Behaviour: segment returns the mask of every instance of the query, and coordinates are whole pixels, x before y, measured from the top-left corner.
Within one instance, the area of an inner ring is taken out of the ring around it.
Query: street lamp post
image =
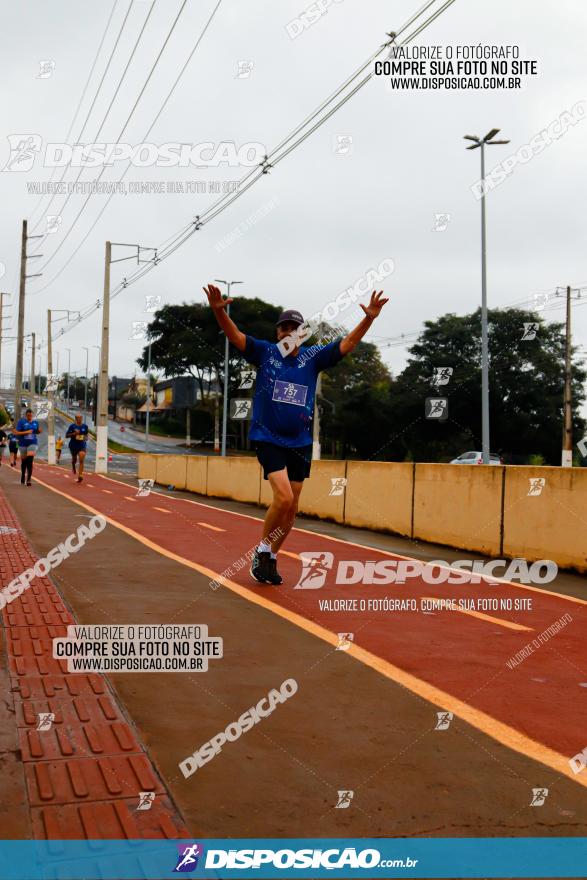
[[[97,420],[97,408],[98,386],[98,372],[95,375],[94,389],[93,408],[93,416],[94,426],[96,426]],[[101,360],[101,345],[94,345],[91,347],[98,351],[98,371],[99,371]]]
[[[226,457],[227,424],[228,412],[228,397],[229,359],[229,344],[228,337],[225,337],[224,377],[223,388],[223,413],[222,430],[221,455]],[[227,297],[230,298],[230,289],[233,284],[240,284],[245,282],[239,281],[227,281],[219,279],[214,279],[218,283],[227,285]],[[230,313],[230,305],[227,305],[226,310],[228,316]]]
[[[146,407],[145,434],[145,452],[148,452],[149,446],[150,413],[151,386],[150,381],[151,357],[151,347],[152,341],[149,339],[148,348],[147,371]]]
[[[66,394],[67,401],[66,406],[67,410],[69,413],[70,403],[70,371],[71,353],[71,349],[67,348],[64,350],[68,352],[68,369],[67,373]]]
[[[494,140],[495,136],[501,129],[492,129],[482,139],[476,136],[467,135],[463,138],[475,142],[466,149],[472,150],[481,148],[481,256],[482,266],[481,271],[482,293],[481,323],[482,327],[482,458],[483,464],[490,464],[490,432],[489,409],[489,361],[488,338],[487,292],[486,275],[486,224],[485,201],[485,157],[484,150],[486,145],[508,144],[510,140]]]
[[[84,410],[85,418],[87,415],[87,402],[88,380],[88,367],[89,351],[89,347],[82,347],[86,352],[86,360],[84,390]]]

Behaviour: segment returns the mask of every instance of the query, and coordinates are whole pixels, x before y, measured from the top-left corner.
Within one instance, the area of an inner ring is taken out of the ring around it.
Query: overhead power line
[[[87,122],[102,88],[106,75],[109,69],[129,16],[134,0],[131,0],[120,28],[103,73],[95,93],[85,120],[76,141],[81,141]],[[62,182],[68,170],[68,166],[65,166],[64,170],[59,182]],[[48,210],[54,199],[52,195],[50,201],[45,210]],[[39,219],[33,228],[37,228],[41,220]]]
[[[211,205],[203,214],[199,215],[170,238],[165,246],[157,248],[157,255],[154,261],[137,269],[129,278],[125,278],[111,293],[111,299],[117,296],[130,285],[136,283],[163,260],[168,258],[196,232],[230,206],[264,175],[303,142],[370,81],[374,74],[372,70],[339,99],[342,87],[326,100],[307,119],[313,123],[305,132],[300,124],[275,148],[266,156],[260,165],[248,172],[240,182],[236,192],[222,196]],[[456,0],[446,0],[438,10],[432,14],[402,41],[399,45],[407,45],[443,12],[453,4]],[[345,82],[345,88],[349,87],[373,61],[395,42],[395,33],[350,77]],[[410,20],[411,25],[437,0],[429,0]],[[98,302],[83,311],[80,320],[84,320],[96,311],[100,306]],[[402,32],[410,27],[407,23],[402,26]],[[327,109],[333,101],[337,101],[333,106]],[[65,328],[62,333],[69,332]]]
[[[97,50],[83,90],[65,138],[65,143],[68,143],[74,125],[87,91],[106,37],[116,8],[118,4],[119,0],[115,0],[110,12],[100,43]],[[44,200],[45,196],[43,194],[29,217],[30,221]],[[52,181],[58,166],[54,166],[48,182]]]

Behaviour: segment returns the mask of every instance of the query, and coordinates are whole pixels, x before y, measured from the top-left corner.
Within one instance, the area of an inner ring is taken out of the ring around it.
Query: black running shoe
[[[282,584],[283,580],[277,570],[277,560],[270,557],[269,564],[269,582],[273,585],[278,585]]]
[[[255,550],[250,569],[251,576],[260,583],[272,583],[271,576],[272,578],[271,567],[271,556],[269,552],[261,552]]]

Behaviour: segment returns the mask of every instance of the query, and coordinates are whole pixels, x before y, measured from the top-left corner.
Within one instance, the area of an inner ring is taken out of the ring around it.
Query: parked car
[[[462,454],[450,462],[452,464],[482,464],[483,462],[482,452],[478,451],[470,451]],[[489,465],[499,465],[503,464],[503,460],[499,454],[490,453]]]

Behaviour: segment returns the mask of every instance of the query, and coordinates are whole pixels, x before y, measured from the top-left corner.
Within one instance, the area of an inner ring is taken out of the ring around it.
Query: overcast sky
[[[395,272],[382,284],[391,301],[367,338],[378,341],[419,330],[423,322],[450,311],[462,314],[475,310],[480,300],[480,210],[469,188],[479,178],[479,151],[466,152],[462,136],[499,127],[512,144],[486,150],[489,170],[587,95],[585,71],[586,4],[579,0],[458,0],[415,41],[420,45],[519,44],[522,58],[538,60],[538,76],[527,78],[521,91],[391,91],[374,79],[302,145],[164,263],[112,301],[110,374],[132,375],[143,343],[130,339],[132,322],[146,320],[145,296],[160,296],[163,302],[202,301],[202,285],[215,278],[243,280],[237,293],[313,313],[385,258],[394,260]],[[253,142],[274,147],[421,5],[419,0],[341,0],[293,40],[285,27],[305,9],[303,0],[223,2],[170,101],[147,139],[152,143]],[[586,283],[585,234],[587,123],[584,119],[527,164],[522,164],[488,196],[488,289],[490,306],[505,305],[561,285]],[[0,162],[3,168],[9,157],[8,134],[37,134],[46,142],[64,142],[112,7],[112,0],[31,0],[4,6],[0,39],[4,86]],[[95,194],[41,278],[27,283],[26,328],[47,343],[46,309],[83,309],[102,296],[105,240],[158,246],[214,202],[214,194],[116,195],[68,267],[60,271],[99,214],[107,195]],[[5,310],[5,336],[16,334],[16,303],[21,220],[32,216],[29,232],[44,232],[46,213],[62,216],[60,229],[42,242],[43,259],[29,261],[28,272],[37,272],[61,242],[87,196],[57,197],[47,211],[49,200],[27,193],[29,183],[50,179],[39,155],[32,170],[1,173],[0,290],[12,292],[12,310]],[[122,140],[140,144],[216,2],[189,0]],[[115,141],[181,4],[181,0],[157,0],[144,35],[99,139]],[[136,0],[81,140],[93,142],[151,3]],[[238,181],[247,168],[132,168],[125,181]],[[95,314],[55,343],[63,371],[71,348],[71,370],[84,373],[86,347],[100,344],[100,313]],[[70,140],[77,140],[130,2],[119,0]],[[578,305],[574,313],[574,342],[587,344],[587,310]],[[396,373],[405,362],[406,347],[381,347],[383,358]],[[257,221],[232,245],[220,250],[217,243],[257,212]],[[2,378],[14,370],[14,341],[3,342]],[[112,266],[112,287],[134,268],[129,261]],[[433,231],[435,213],[451,214],[446,231]],[[353,139],[348,153],[337,153],[333,145],[344,135]],[[39,78],[40,61],[54,61],[53,74]],[[252,62],[250,76],[237,77],[238,62]],[[125,166],[119,164],[101,178],[117,180]],[[90,350],[90,373],[96,370],[97,350]],[[562,308],[546,314],[549,320],[564,318]],[[86,169],[80,180],[96,178],[96,169]],[[69,169],[65,181],[75,180],[77,170]]]

